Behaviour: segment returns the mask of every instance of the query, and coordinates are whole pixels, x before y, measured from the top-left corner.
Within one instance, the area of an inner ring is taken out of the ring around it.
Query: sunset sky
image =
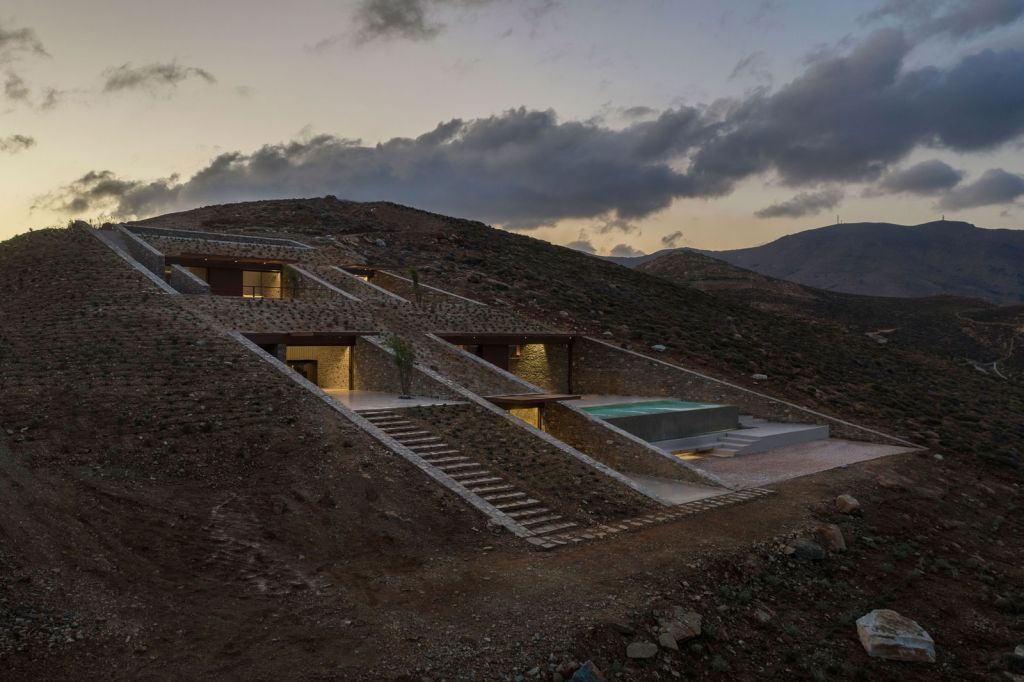
[[[7,0],[0,11],[0,239],[74,218],[97,219],[143,217],[212,203],[331,194],[354,200],[388,200],[493,224],[582,249],[627,255],[672,246],[723,249],[764,243],[778,236],[843,220],[918,224],[944,215],[990,228],[1024,225],[1024,0],[717,1],[707,0],[374,0],[168,2]]]

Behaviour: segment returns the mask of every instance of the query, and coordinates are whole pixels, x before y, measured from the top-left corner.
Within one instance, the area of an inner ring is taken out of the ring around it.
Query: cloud
[[[668,248],[678,248],[683,241],[684,235],[682,231],[676,231],[669,234],[662,236],[660,241],[663,247]]]
[[[931,67],[903,70],[904,60],[911,46],[902,32],[886,28],[871,34],[846,55],[828,57],[812,62],[801,75],[774,93],[763,90],[730,104],[714,136],[694,154],[688,175],[706,187],[719,187],[724,194],[739,179],[767,172],[776,172],[784,183],[795,186],[829,182],[859,182],[873,180],[917,147],[937,147],[962,152],[992,149],[1017,138],[1024,130],[1024,50],[984,51],[964,58],[946,68]]]
[[[567,243],[565,247],[590,254],[596,254],[597,252],[592,242],[588,240],[580,239]]]
[[[14,154],[28,149],[36,145],[36,140],[32,137],[19,134],[15,134],[4,138],[0,138],[0,152]]]
[[[329,135],[263,147],[249,154],[234,152],[222,154],[186,181],[110,184],[116,177],[109,171],[93,172],[44,199],[45,204],[78,208],[84,203],[92,210],[100,206],[119,216],[141,215],[175,207],[265,198],[334,194],[355,200],[390,200],[449,214],[475,217],[522,230],[569,218],[603,218],[609,230],[628,228],[629,222],[667,208],[675,196],[694,192],[687,178],[668,163],[673,157],[702,138],[697,116],[678,109],[618,131],[579,121],[559,122],[553,112],[515,109],[498,116],[467,121],[453,119],[416,138],[394,138],[373,146]],[[95,183],[103,180],[103,191],[96,191]]]
[[[641,251],[629,245],[624,243],[620,243],[612,248],[609,255],[616,257],[636,257],[646,255]]]
[[[445,26],[437,17],[438,12],[446,8],[466,10],[502,3],[519,8],[534,33],[540,20],[558,4],[558,0],[443,0],[361,0],[357,6],[354,15],[355,29],[354,40],[357,45],[374,41],[400,39],[415,41],[428,41],[434,39],[444,31]],[[318,42],[314,47],[314,51],[322,51],[342,41],[345,36],[335,35]],[[512,34],[510,28],[505,35]]]
[[[955,39],[965,39],[1012,24],[1024,16],[1024,0],[888,0],[875,9],[861,17],[862,22],[867,23],[893,18],[899,21],[919,38],[943,35]]]
[[[592,228],[599,234],[604,235],[620,231],[625,234],[635,232],[640,229],[638,225],[627,220],[610,216],[604,216],[599,223]]]
[[[333,194],[355,200],[391,200],[442,213],[478,218],[512,229],[529,229],[567,219],[608,220],[609,232],[659,212],[678,199],[721,197],[749,177],[771,177],[785,186],[807,190],[788,201],[762,210],[757,215],[803,215],[830,207],[837,190],[818,191],[822,185],[876,182],[917,148],[979,153],[1017,141],[1024,132],[1024,49],[984,50],[943,67],[904,68],[910,43],[900,31],[883,28],[843,53],[816,58],[797,78],[775,90],[762,87],[745,96],[698,106],[680,106],[614,129],[599,121],[560,121],[552,111],[515,109],[483,119],[452,119],[415,138],[393,138],[372,146],[329,134],[266,146],[250,152],[236,151],[220,155],[192,177],[183,180],[131,181],[121,194],[89,195],[88,186],[69,185],[56,193],[70,195],[84,189],[86,203],[108,202],[108,210],[122,217],[231,201]]]
[[[153,63],[137,66],[133,66],[129,63],[104,71],[103,93],[140,89],[152,92],[161,89],[175,88],[183,81],[194,78],[210,83],[216,82],[215,77],[205,69],[180,65],[175,62]]]
[[[639,119],[646,118],[657,115],[659,112],[652,108],[647,106],[640,105],[638,106],[634,106],[623,109],[621,113],[626,119]]]
[[[943,209],[958,210],[993,205],[1008,204],[1013,202],[1024,195],[1024,175],[1016,174],[1000,169],[990,169],[974,182],[959,187],[951,191],[943,197],[939,204]]]
[[[759,81],[770,82],[772,78],[768,63],[768,59],[764,52],[760,51],[755,51],[739,60],[727,80],[734,80],[746,76]]]
[[[933,195],[950,189],[958,184],[964,176],[964,172],[956,169],[938,159],[934,159],[919,163],[906,169],[892,171],[886,174],[879,183],[877,190],[868,194],[889,193],[908,193],[920,195]]]
[[[0,64],[10,63],[20,56],[26,54],[38,56],[49,56],[42,43],[32,28],[6,29],[0,24]]]
[[[17,74],[9,71],[4,82],[4,95],[9,100],[19,102],[25,102],[29,100],[30,90],[24,79]]]
[[[834,208],[844,197],[842,190],[831,188],[817,192],[802,192],[786,201],[774,204],[754,212],[758,218],[796,218],[819,213],[824,210]]]

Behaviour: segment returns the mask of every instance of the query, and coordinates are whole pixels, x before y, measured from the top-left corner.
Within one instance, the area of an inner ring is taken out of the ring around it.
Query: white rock
[[[755,381],[763,381],[768,379],[768,375],[761,373],[756,373],[751,375],[751,379]]]
[[[933,639],[920,625],[894,611],[886,609],[877,609],[863,616],[856,621],[858,636],[867,653],[871,656],[893,660],[934,663],[936,657]]]
[[[655,344],[651,346],[652,350],[656,351],[657,352],[663,352],[666,350],[666,346],[662,344]]]

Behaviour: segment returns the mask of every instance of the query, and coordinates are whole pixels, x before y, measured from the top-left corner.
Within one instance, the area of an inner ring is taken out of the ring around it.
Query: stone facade
[[[590,394],[637,395],[677,398],[682,400],[739,406],[742,412],[757,417],[780,422],[828,425],[832,434],[837,437],[870,442],[906,445],[914,445],[900,439],[837,419],[719,380],[589,338],[578,338],[574,350],[574,389],[578,392]]]
[[[548,392],[559,393],[565,393],[569,391],[568,380],[568,347],[564,344],[527,344],[520,347],[521,355],[517,358],[509,358],[509,371],[524,380]]]
[[[352,348],[345,346],[308,346],[288,345],[285,360],[313,360],[317,362],[317,384],[321,387],[327,389],[348,389],[350,385],[350,360]]]
[[[171,266],[170,285],[177,291],[184,294],[209,295],[211,291],[210,285],[185,268],[180,265],[175,264]]]
[[[396,394],[401,392],[401,383],[398,369],[394,362],[393,355],[384,345],[382,340],[370,337],[363,337],[358,340],[352,350],[353,376],[352,388],[355,390],[383,392]],[[449,388],[433,380],[425,374],[414,369],[412,373],[411,395],[444,399],[454,399],[458,397]]]

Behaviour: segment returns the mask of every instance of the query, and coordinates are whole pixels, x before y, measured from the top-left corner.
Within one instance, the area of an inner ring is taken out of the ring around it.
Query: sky
[[[0,239],[77,218],[95,221],[132,219],[230,201],[333,195],[343,199],[392,201],[490,224],[599,254],[633,255],[669,247],[741,248],[840,220],[918,224],[945,216],[987,227],[1019,228],[1024,222],[1024,0],[469,0],[119,1],[6,0],[0,17]]]

